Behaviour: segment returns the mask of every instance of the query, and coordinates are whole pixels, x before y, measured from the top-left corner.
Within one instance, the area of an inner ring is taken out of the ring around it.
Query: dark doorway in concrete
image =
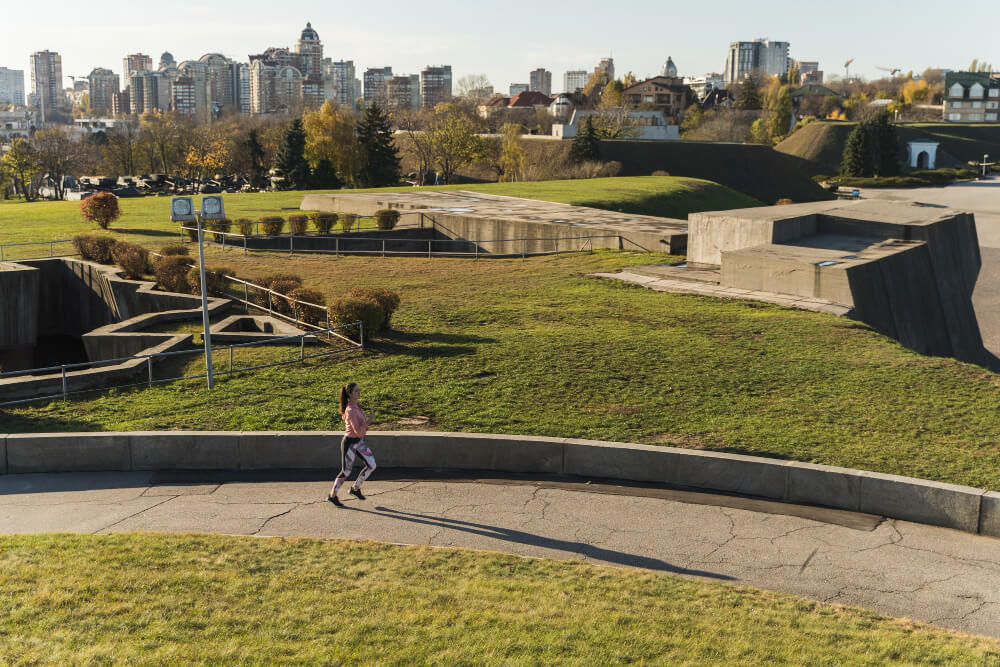
[[[33,364],[28,367],[41,368],[67,364],[84,363],[89,362],[85,347],[81,339],[73,336],[55,335],[39,336],[33,349]]]
[[[928,169],[928,161],[929,157],[927,151],[922,151],[918,154],[916,163],[918,169]]]

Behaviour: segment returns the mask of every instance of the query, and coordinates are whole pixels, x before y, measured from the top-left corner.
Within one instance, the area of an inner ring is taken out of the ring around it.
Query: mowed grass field
[[[379,411],[377,429],[401,429],[403,417],[428,416],[430,430],[490,432],[667,444],[801,460],[1000,489],[1000,377],[980,368],[950,359],[921,356],[851,320],[759,303],[660,293],[623,283],[590,277],[592,273],[666,261],[670,256],[611,251],[520,259],[466,260],[462,259],[252,255],[210,248],[207,265],[226,265],[247,278],[290,271],[331,299],[357,285],[390,287],[403,298],[390,332],[370,340],[365,352],[224,378],[211,393],[200,380],[0,410],[0,432],[187,429],[219,430],[340,429],[335,405],[337,388],[348,380],[362,383],[366,405]],[[267,353],[289,357],[287,349]]]
[[[496,183],[384,189],[378,191],[462,190],[566,203],[647,215],[685,219],[690,212],[750,207],[760,205],[757,200],[715,183],[691,178],[648,176],[517,183]],[[78,202],[20,201],[0,201],[0,243],[11,243],[71,239],[75,234],[95,232],[96,226],[81,219]],[[119,200],[123,215],[108,231],[114,236],[155,248],[179,241],[178,225],[169,220],[169,197],[146,197]],[[231,219],[248,218],[254,220],[264,215],[288,215],[297,213],[304,193],[300,191],[234,194],[224,195],[226,213]],[[40,250],[36,248],[12,251],[14,257],[26,257]],[[349,192],[369,192],[373,190],[355,190]]]
[[[792,596],[685,579],[652,572],[443,548],[405,547],[369,542],[152,534],[0,536],[0,657],[10,664],[198,663],[229,664],[562,664],[593,665],[635,663],[704,665],[763,664],[833,665],[934,664],[963,665],[998,664],[1000,643],[907,621],[890,619],[859,609],[823,604]]]

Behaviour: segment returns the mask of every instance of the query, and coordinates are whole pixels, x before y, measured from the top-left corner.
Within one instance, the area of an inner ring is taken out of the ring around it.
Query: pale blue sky
[[[566,69],[592,69],[602,56],[613,55],[619,76],[630,70],[640,77],[655,75],[668,55],[672,56],[682,75],[694,76],[723,69],[729,42],[763,37],[790,42],[792,58],[818,61],[826,73],[843,75],[843,61],[855,57],[852,72],[871,78],[880,77],[879,65],[920,71],[929,66],[962,69],[975,57],[1000,65],[1000,44],[989,37],[1000,16],[1000,4],[978,0],[962,4],[958,21],[950,20],[940,1],[839,0],[831,3],[755,2],[720,0],[713,2],[652,2],[645,0],[542,2],[535,0],[508,0],[504,2],[446,2],[439,0],[357,2],[245,0],[88,3],[77,0],[54,0],[37,4],[29,2],[6,3],[0,18],[0,66],[27,70],[29,53],[47,48],[62,53],[64,75],[85,76],[96,65],[121,73],[122,56],[139,51],[158,61],[161,52],[170,51],[178,61],[197,58],[210,51],[242,60],[271,46],[293,46],[306,22],[311,21],[324,45],[324,56],[355,61],[359,78],[366,67],[391,65],[395,73],[417,73],[427,64],[452,64],[455,79],[470,73],[485,73],[498,91],[505,91],[511,82],[527,82],[529,71],[539,66],[553,71],[553,87],[559,89]],[[88,15],[89,6],[102,10]]]

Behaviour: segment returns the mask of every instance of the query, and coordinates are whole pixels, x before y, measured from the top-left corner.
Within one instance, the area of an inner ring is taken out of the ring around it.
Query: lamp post
[[[199,256],[199,268],[201,292],[203,323],[203,338],[208,387],[211,390],[214,386],[214,382],[211,351],[211,343],[210,328],[207,301],[207,291],[203,239],[203,230],[202,217],[199,213],[196,217],[198,234]]]
[[[988,154],[984,154],[983,159],[982,167],[983,169],[983,176],[985,179],[988,166],[989,166],[987,160],[989,156]]]

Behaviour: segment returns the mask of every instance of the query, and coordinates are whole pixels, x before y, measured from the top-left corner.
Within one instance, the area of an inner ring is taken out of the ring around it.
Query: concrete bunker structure
[[[717,268],[720,286],[822,299],[851,308],[853,316],[914,350],[929,355],[948,356],[978,364],[988,364],[992,356],[984,348],[972,300],[981,260],[974,218],[970,213],[900,202],[861,200],[811,203],[691,214],[687,265],[697,268]]]
[[[140,357],[105,363],[141,355],[152,355],[194,348],[191,333],[171,333],[177,323],[201,321],[201,297],[155,290],[152,282],[123,279],[118,268],[72,258],[42,259],[0,263],[0,370],[7,372],[74,364],[89,364],[66,370],[64,386],[60,370],[0,377],[0,402],[18,400],[102,388],[148,374],[147,359]],[[212,326],[213,339],[224,344],[251,342],[304,333],[292,325],[268,316],[231,316]],[[232,305],[228,298],[210,298],[208,304],[210,316],[219,315]]]
[[[478,243],[482,254],[510,255],[552,251],[553,244],[546,239],[560,239],[559,247],[565,250],[575,249],[576,239],[587,236],[604,238],[592,238],[590,248],[639,247],[648,251],[683,253],[686,246],[688,223],[682,220],[616,212],[581,206],[464,191],[395,193],[345,193],[304,195],[300,209],[371,216],[380,209],[394,209],[404,213],[419,213],[420,226],[428,228],[441,238]]]

